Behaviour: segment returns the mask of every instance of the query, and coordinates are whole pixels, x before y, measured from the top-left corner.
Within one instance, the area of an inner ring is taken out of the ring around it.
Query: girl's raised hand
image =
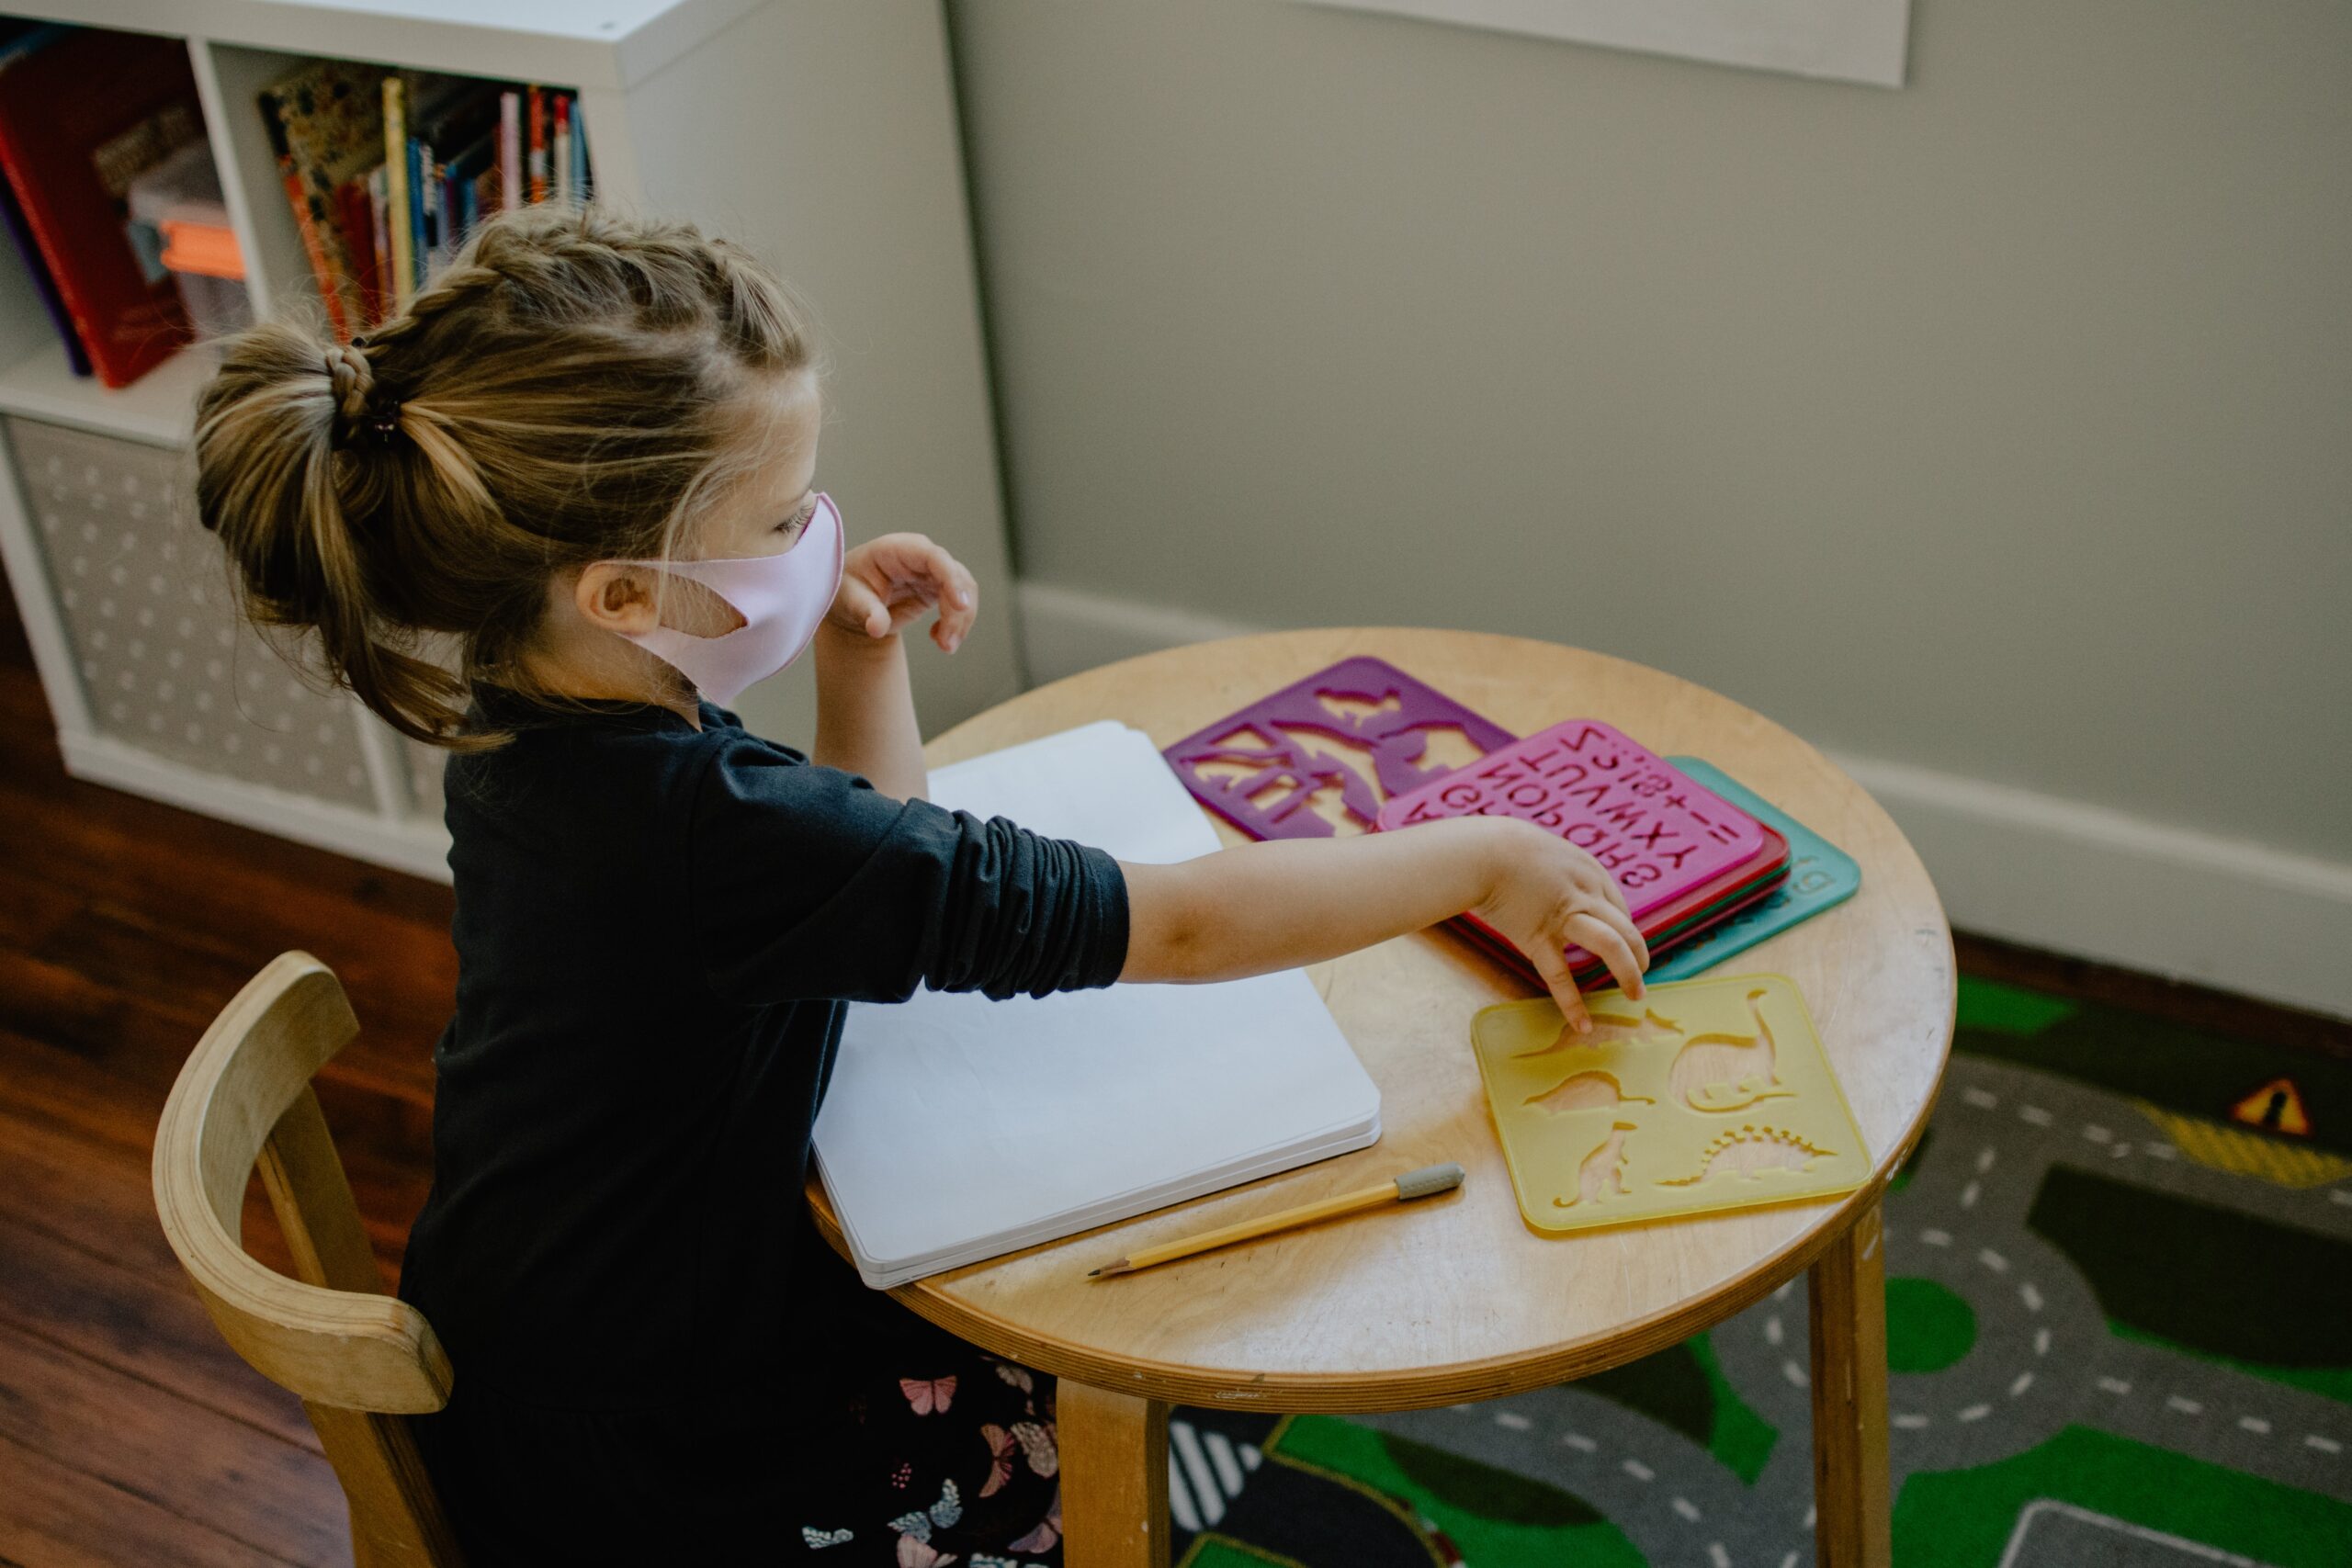
[[[974,623],[978,608],[978,588],[972,574],[947,551],[920,533],[882,535],[846,552],[842,581],[829,613],[828,625],[838,631],[881,640],[933,609],[939,611],[930,637],[944,652],[954,653]]]

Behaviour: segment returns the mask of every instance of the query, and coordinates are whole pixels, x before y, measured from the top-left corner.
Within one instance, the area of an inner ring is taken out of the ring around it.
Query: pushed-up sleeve
[[[859,776],[808,762],[784,750],[748,738],[719,746],[697,784],[687,850],[689,915],[709,982],[723,998],[752,1004],[809,998],[902,1001],[918,990],[978,991],[997,998],[1109,986],[1125,964],[1128,937],[1127,889],[1117,863],[1102,851],[1029,832],[1012,822],[885,796]]]

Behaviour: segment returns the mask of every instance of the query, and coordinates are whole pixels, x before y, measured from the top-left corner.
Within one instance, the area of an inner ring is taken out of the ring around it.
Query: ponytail
[[[316,632],[326,671],[401,735],[457,750],[482,750],[507,738],[464,728],[469,685],[484,677],[527,688],[520,669],[544,609],[550,575],[600,559],[666,556],[684,513],[741,459],[741,397],[755,378],[816,368],[805,307],[746,254],[682,225],[632,222],[593,209],[531,208],[497,217],[479,230],[437,284],[370,337],[339,346],[288,322],[268,322],[225,340],[221,367],[199,397],[195,441],[198,519],[221,540],[236,570],[246,615],[260,626]],[[424,656],[428,638],[455,642],[454,671]]]

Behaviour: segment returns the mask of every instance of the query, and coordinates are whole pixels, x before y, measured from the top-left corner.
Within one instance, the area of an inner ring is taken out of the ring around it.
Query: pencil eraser
[[[1395,1180],[1400,1200],[1411,1200],[1452,1190],[1459,1186],[1464,1179],[1464,1169],[1457,1163],[1446,1162],[1400,1175]]]

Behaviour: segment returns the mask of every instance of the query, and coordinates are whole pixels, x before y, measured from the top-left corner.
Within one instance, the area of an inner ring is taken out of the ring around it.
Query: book
[[[1130,986],[996,1002],[977,995],[920,992],[905,1004],[852,1004],[814,1134],[815,1158],[863,1279],[878,1289],[1073,1234],[1366,1145],[1379,1138],[1380,1094],[1303,970],[1215,985]],[[1106,720],[933,772],[935,801],[1094,845],[1129,863],[1171,863],[1217,850],[1217,834],[1142,733]]]
[[[356,288],[360,326],[370,326],[384,315],[383,281],[379,265],[371,189],[374,168],[345,180],[336,186],[334,208],[337,226]]]
[[[495,211],[494,164],[497,152],[498,132],[493,122],[447,161],[445,175],[449,204],[456,216],[457,237],[459,243],[489,212]],[[487,181],[493,205],[485,209],[481,202]]]
[[[329,60],[307,65],[258,94],[266,129],[323,307],[338,337],[347,338],[373,319],[357,244],[365,232],[351,228],[349,187],[380,160],[385,73],[380,68]]]
[[[0,177],[0,222],[4,222],[49,317],[63,345],[73,375],[85,378],[91,376],[94,369],[61,294],[9,182]]]
[[[564,95],[556,95],[553,101],[553,127],[551,167],[555,200],[568,205],[573,198],[572,130],[571,118],[571,98]]]
[[[487,136],[498,115],[498,93],[495,85],[466,77],[432,76],[421,78],[412,90],[409,121],[423,196],[424,278],[432,276],[453,256],[466,231],[459,217],[460,202],[448,169],[455,157]]]
[[[583,113],[579,99],[574,96],[570,104],[571,128],[571,153],[573,166],[571,188],[573,199],[584,203],[591,198],[590,170]]]
[[[410,82],[401,73],[387,74],[382,85],[382,128],[384,164],[387,172],[386,222],[390,243],[392,306],[395,311],[405,310],[415,291],[417,259],[412,214],[411,170],[406,120]]]
[[[181,40],[146,35],[74,28],[36,48],[0,57],[0,164],[74,330],[99,379],[109,388],[126,387],[192,340],[193,333],[174,278],[156,256],[141,254],[129,233],[127,200],[130,181],[204,133],[187,48]]]
[[[380,321],[395,309],[394,265],[390,223],[390,165],[379,162],[367,177],[372,249],[376,259],[376,288],[372,321]]]
[[[28,274],[64,347],[71,370],[77,378],[92,376],[94,370],[61,294],[9,182],[0,176],[0,217],[22,259]],[[0,67],[8,60],[27,54],[62,35],[64,29],[54,25],[16,21],[0,24]]]
[[[512,210],[523,205],[524,146],[521,126],[521,96],[518,91],[510,89],[500,93],[500,105],[498,170],[500,180],[499,210]]]
[[[535,205],[547,199],[548,193],[548,134],[547,93],[536,83],[526,89],[527,203]]]

